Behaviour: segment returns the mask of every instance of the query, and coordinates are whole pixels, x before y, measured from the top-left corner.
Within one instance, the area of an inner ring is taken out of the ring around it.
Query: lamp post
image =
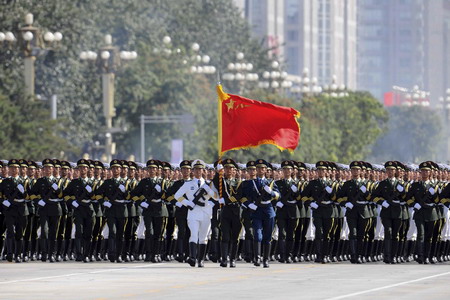
[[[207,54],[202,55],[199,53],[200,49],[200,45],[197,43],[193,43],[191,47],[191,50],[196,54],[193,59],[194,63],[192,64],[190,68],[190,72],[194,74],[214,74],[216,71],[216,67],[212,65],[209,65],[211,59],[210,56],[206,55]]]
[[[285,89],[289,89],[293,87],[293,82],[288,79],[288,73],[281,69],[280,63],[277,61],[272,61],[270,70],[263,71],[262,76],[264,81],[259,82],[258,85],[261,88],[266,88],[266,89],[270,88],[274,90],[278,90],[280,88]]]
[[[253,69],[253,63],[248,63],[244,61],[245,56],[243,52],[238,52],[236,56],[236,61],[228,63],[227,68],[227,72],[223,74],[222,79],[230,82],[234,81],[238,83],[239,90],[239,94],[242,94],[245,87],[246,81],[253,82],[257,81],[259,78],[258,74],[251,72]]]
[[[103,110],[106,124],[105,145],[106,156],[107,160],[111,160],[114,153],[115,146],[112,141],[112,135],[113,131],[112,123],[112,119],[115,115],[114,100],[114,88],[115,74],[123,62],[133,60],[137,58],[137,53],[134,51],[120,51],[118,47],[112,44],[112,36],[108,34],[104,38],[104,46],[99,49],[98,52],[90,51],[82,51],[80,54],[80,59],[93,62],[98,66],[98,70],[102,77],[103,105]]]
[[[308,68],[304,68],[303,72],[301,77],[298,77],[293,80],[293,85],[290,89],[291,93],[300,95],[300,98],[307,97],[312,95],[316,95],[322,93],[322,87],[318,85],[317,84],[318,80],[317,77],[312,77],[312,79],[309,75],[309,70]]]
[[[349,95],[347,91],[346,87],[344,84],[340,84],[342,85],[337,84],[337,76],[333,74],[332,79],[330,85],[325,85],[323,89],[324,92],[323,95],[335,98],[340,97],[338,98],[346,97]]]
[[[25,16],[25,25],[18,30],[17,37],[10,31],[4,33],[0,31],[0,43],[7,43],[10,48],[15,42],[19,42],[18,46],[24,57],[24,73],[25,93],[29,96],[34,96],[35,86],[35,66],[34,66],[36,58],[41,55],[45,55],[51,48],[54,44],[60,42],[64,36],[59,32],[54,32],[47,31],[42,35],[40,29],[33,26],[34,19],[33,14],[29,13]]]

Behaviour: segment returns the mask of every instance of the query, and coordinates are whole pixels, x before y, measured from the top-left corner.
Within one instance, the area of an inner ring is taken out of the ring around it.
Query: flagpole
[[[222,100],[220,95],[218,93],[218,165],[223,163],[222,162],[222,150],[221,152],[222,146]],[[219,198],[222,198],[223,176],[224,169],[223,171],[223,169],[218,171],[219,173]],[[217,87],[221,87],[220,73],[220,69],[217,74]]]

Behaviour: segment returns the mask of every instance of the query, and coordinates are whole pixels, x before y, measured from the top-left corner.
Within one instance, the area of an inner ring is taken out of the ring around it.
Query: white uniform
[[[191,181],[185,182],[175,194],[174,198],[178,200],[182,205],[194,208],[188,211],[187,222],[191,233],[189,242],[192,242],[202,244],[207,244],[207,236],[211,226],[212,209],[214,205],[214,203],[205,199],[213,196],[214,195],[206,196],[198,201],[205,203],[205,207],[193,204],[194,196],[197,191],[205,182],[204,178],[198,179],[194,178]]]

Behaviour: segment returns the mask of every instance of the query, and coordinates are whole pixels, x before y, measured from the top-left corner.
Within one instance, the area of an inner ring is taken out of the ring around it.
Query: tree
[[[394,160],[417,163],[427,160],[435,160],[440,149],[439,144],[442,139],[442,121],[439,115],[434,111],[427,107],[416,106],[408,107],[402,107],[396,106],[388,109],[389,115],[389,123],[388,125],[389,131],[378,139],[372,150],[372,156],[374,160],[381,161]]]

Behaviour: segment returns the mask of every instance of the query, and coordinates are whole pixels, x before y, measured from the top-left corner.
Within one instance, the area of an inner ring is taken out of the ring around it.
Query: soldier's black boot
[[[63,261],[62,260],[62,254],[61,256],[62,250],[62,242],[63,240],[61,239],[57,239],[56,244],[56,254],[55,258],[57,262]]]
[[[253,254],[253,245],[252,240],[244,240],[245,248],[245,262],[250,263],[252,262]],[[242,240],[241,241],[242,243]]]
[[[217,263],[218,261],[219,254],[218,251],[218,240],[211,240],[210,243],[210,249],[209,253],[210,253],[209,257],[212,262]]]
[[[286,263],[292,263],[293,261],[293,257],[294,241],[286,241]]]
[[[14,246],[14,242],[13,238],[7,237],[6,240],[6,247],[7,253],[6,258],[8,262],[12,262],[13,260]]]
[[[89,256],[88,254],[88,256],[90,261],[92,262],[97,259],[95,258],[97,253],[97,241],[98,243],[97,239],[91,241]]]
[[[152,260],[152,238],[145,238],[145,257],[144,261],[147,262],[151,262]]]
[[[449,261],[450,259],[450,242],[448,239],[445,243],[444,257],[445,261]]]
[[[108,259],[107,253],[108,245],[108,239],[102,239],[101,244],[100,256],[103,261],[107,261]]]
[[[417,257],[417,261],[419,264],[423,264],[425,263],[424,254],[424,242],[422,242],[418,241],[416,247]]]
[[[41,238],[39,243],[39,247],[41,252],[41,261],[46,263],[48,250],[47,245],[47,239],[43,239]]]
[[[245,256],[246,256],[244,244],[244,239],[240,239],[238,244],[238,248],[237,255],[236,257],[237,261],[242,261],[244,259],[245,261]]]
[[[322,251],[323,244],[323,240],[321,239],[315,239],[314,241],[316,257],[315,262],[318,263],[324,263],[323,254],[323,249]]]
[[[227,242],[222,242],[221,245],[221,261],[220,266],[226,268],[228,265],[228,255],[229,243]]]
[[[272,240],[271,245],[270,257],[270,261],[275,261],[277,260],[278,252],[278,241],[276,240]]]
[[[398,262],[396,258],[396,255],[398,251],[399,241],[395,239],[391,241],[392,245],[391,254],[391,264],[397,264]]]
[[[177,245],[177,254],[175,258],[175,260],[179,262],[179,263],[183,263],[184,261],[185,256],[184,253],[184,243],[183,239],[178,238],[176,243]]]
[[[113,264],[116,260],[116,246],[115,239],[111,239],[113,238],[109,239],[108,240],[108,250],[107,252],[108,258]]]
[[[56,240],[49,240],[49,261],[53,263],[54,262],[56,262],[55,252],[56,246]]]
[[[385,239],[384,242],[384,246],[383,259],[384,263],[389,264],[393,263],[392,262],[391,253],[392,255],[392,240],[389,240]]]
[[[137,245],[136,257],[134,258],[138,261],[139,261],[143,259],[143,254],[145,247],[145,243],[143,239],[137,239],[136,243]]]
[[[82,261],[83,261],[82,244],[82,240],[80,238],[76,238],[75,241],[75,253],[76,257],[75,261],[79,262]]]
[[[21,257],[23,249],[23,240],[16,240],[15,243],[15,262],[18,263],[22,262],[22,257]]]
[[[83,262],[87,263],[91,261],[90,259],[91,249],[92,244],[90,240],[88,239],[84,239],[83,242]]]
[[[207,245],[205,244],[199,244],[198,247],[199,247],[198,256],[198,267],[204,267],[204,262],[206,254],[207,249]]]
[[[284,240],[279,240],[278,242],[279,260],[277,260],[281,263],[285,263],[286,261],[286,241]]]
[[[176,240],[172,240],[170,244],[169,250],[168,254],[169,260],[170,261],[174,260],[174,255],[176,248]]]
[[[350,261],[353,264],[359,263],[358,262],[357,243],[357,240],[353,239],[350,239],[352,240],[349,240],[349,244],[351,256]]]
[[[261,265],[261,242],[257,242],[255,239],[254,244],[253,250],[254,254],[254,265],[258,267]]]
[[[365,244],[363,240],[362,239],[358,239],[360,240],[357,240],[357,256],[358,254],[357,260],[357,264],[361,264],[364,263],[364,259],[363,261],[364,255],[364,248]]]
[[[189,245],[189,255],[188,262],[191,267],[195,267],[196,263],[197,253],[198,246],[197,243],[193,242],[190,242]]]
[[[66,251],[66,240],[64,239],[60,240],[58,240],[59,246],[58,248],[57,261],[63,261]]]
[[[230,266],[231,268],[235,268],[236,266],[236,258],[238,251],[238,243],[237,241],[233,241],[231,244],[230,255]]]
[[[30,256],[30,240],[24,240],[23,245],[23,262],[27,262],[29,260]]]
[[[263,267],[265,268],[269,268],[269,255],[271,251],[271,244],[269,243],[264,243],[263,246]]]

